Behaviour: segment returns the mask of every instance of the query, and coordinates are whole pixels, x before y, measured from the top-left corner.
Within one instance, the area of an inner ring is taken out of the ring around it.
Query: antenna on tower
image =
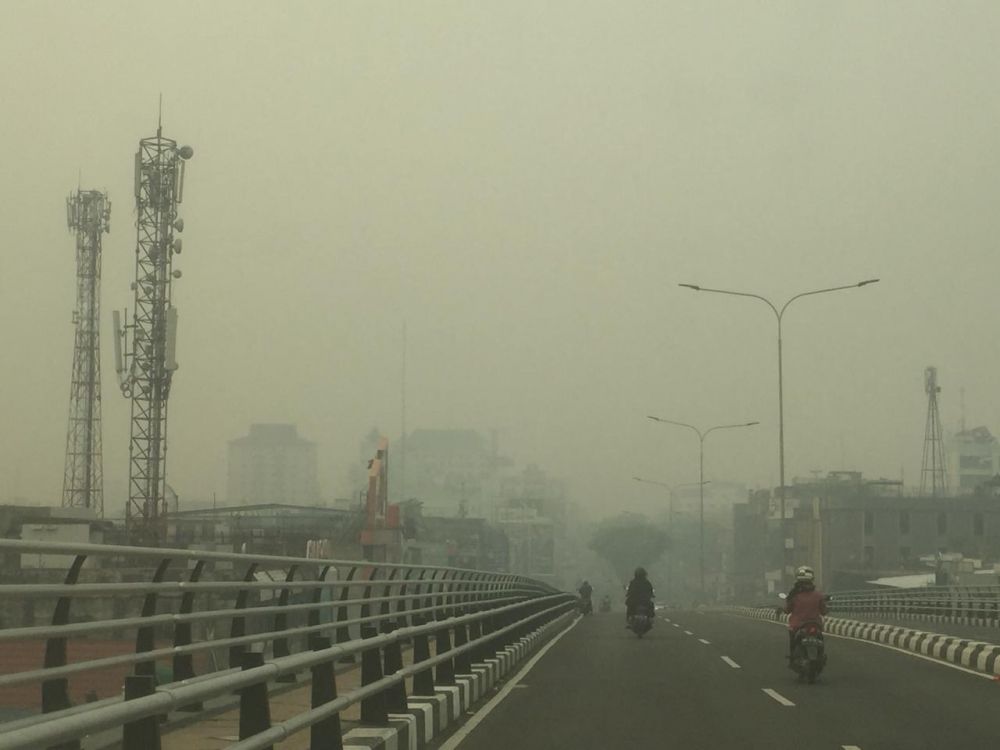
[[[920,489],[922,495],[929,495],[933,497],[943,496],[947,490],[946,470],[943,446],[943,437],[937,395],[941,390],[937,380],[937,371],[935,367],[926,367],[924,376],[925,390],[928,400]]]
[[[84,191],[79,188],[66,200],[68,228],[76,233],[77,296],[73,319],[75,331],[62,506],[88,508],[103,518],[103,490],[101,392],[99,330],[100,326],[100,291],[102,235],[110,230],[110,202],[106,193],[94,190]]]
[[[172,265],[182,249],[181,239],[174,236],[184,230],[184,221],[178,217],[178,204],[182,202],[185,162],[193,156],[192,149],[162,135],[162,93],[156,137],[141,139],[135,158],[135,195],[137,214],[137,234],[133,310],[132,321],[122,326],[117,314],[114,319],[116,342],[126,344],[123,358],[119,360],[116,349],[116,366],[123,395],[131,400],[131,417],[129,486],[125,517],[126,529],[132,544],[158,546],[165,540],[168,510],[166,476],[167,406],[173,377],[177,369],[176,354],[177,313],[172,301],[172,282],[181,275]]]
[[[404,319],[402,327],[402,353],[401,376],[401,430],[400,453],[400,486],[398,502],[402,502],[406,500],[405,472],[407,439],[406,434],[406,376],[407,354],[407,327]]]

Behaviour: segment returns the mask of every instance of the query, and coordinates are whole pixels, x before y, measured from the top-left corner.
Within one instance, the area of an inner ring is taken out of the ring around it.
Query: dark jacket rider
[[[639,607],[650,607],[654,594],[654,590],[647,578],[647,574],[644,568],[639,567],[635,569],[634,577],[628,585],[626,593],[626,619],[630,618]]]

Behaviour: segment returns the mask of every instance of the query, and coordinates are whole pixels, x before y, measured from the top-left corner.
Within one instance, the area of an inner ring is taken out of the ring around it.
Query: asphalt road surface
[[[653,630],[641,640],[624,628],[623,615],[596,615],[583,619],[548,650],[500,703],[477,717],[481,722],[458,743],[456,750],[591,750],[616,748],[798,750],[983,750],[1000,747],[1000,682],[872,644],[828,637],[828,667],[815,685],[800,684],[783,659],[788,641],[783,626],[721,614],[665,611]]]

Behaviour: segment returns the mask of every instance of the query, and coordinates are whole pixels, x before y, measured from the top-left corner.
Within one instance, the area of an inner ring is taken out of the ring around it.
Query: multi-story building
[[[875,578],[930,570],[926,561],[949,553],[976,561],[987,569],[1000,560],[1000,507],[995,496],[984,493],[951,498],[905,496],[896,480],[865,481],[859,473],[841,472],[824,480],[789,487],[786,502],[786,535],[784,545],[775,493],[767,491],[752,493],[747,502],[734,507],[736,588],[736,599],[749,602],[767,596],[780,584],[782,561],[793,567],[804,564],[812,566],[824,587],[835,590],[862,587]]]
[[[958,432],[947,443],[946,447],[948,478],[952,493],[958,495],[974,494],[982,485],[988,482],[1000,472],[1000,443],[984,425],[975,428]]]
[[[316,502],[319,497],[317,475],[316,444],[297,435],[296,426],[291,424],[253,424],[248,435],[228,442],[227,504],[260,504],[273,503],[306,504]]]
[[[391,449],[389,489],[391,497],[401,500],[413,498],[423,501],[426,512],[444,515],[486,516],[495,494],[495,485],[499,469],[511,462],[498,455],[496,438],[488,440],[474,430],[415,429]]]

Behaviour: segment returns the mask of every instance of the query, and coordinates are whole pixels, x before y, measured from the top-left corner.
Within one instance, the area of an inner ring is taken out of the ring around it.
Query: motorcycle
[[[592,599],[589,597],[583,597],[581,596],[578,603],[578,609],[582,615],[591,615],[593,612]]]
[[[631,630],[636,634],[638,638],[641,638],[652,628],[654,620],[654,612],[652,602],[648,604],[638,607],[629,618],[628,623]]]
[[[810,620],[805,622],[795,630],[793,637],[793,643],[789,665],[798,675],[800,682],[814,683],[826,664],[825,644],[821,621]],[[782,593],[778,596],[783,600],[787,599],[786,595]],[[831,597],[824,597],[828,602]]]
[[[798,674],[800,682],[814,683],[826,664],[825,646],[821,623],[814,621],[810,621],[805,623],[794,632],[791,665]]]

